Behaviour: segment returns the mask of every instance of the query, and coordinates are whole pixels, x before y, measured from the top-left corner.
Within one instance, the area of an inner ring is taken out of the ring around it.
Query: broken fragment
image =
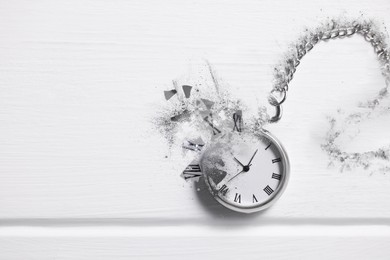
[[[201,99],[204,104],[208,110],[210,110],[214,104],[214,102],[206,99]]]
[[[198,181],[199,179],[202,175],[201,169],[198,161],[196,160],[194,160],[187,166],[180,176],[185,180],[187,181],[191,179],[192,180]]]
[[[165,91],[164,92],[165,99],[168,100],[178,92],[174,89],[173,90]]]
[[[192,86],[187,85],[183,85],[182,87],[185,97],[188,98],[190,97],[190,93],[191,93]]]
[[[234,124],[233,131],[237,130],[239,132],[243,131],[242,130],[242,110],[238,110],[233,114],[233,118]]]
[[[171,121],[176,122],[182,121],[189,120],[191,115],[189,111],[185,110],[180,113],[176,115],[171,117]]]
[[[200,137],[195,140],[185,140],[182,147],[189,150],[196,151],[196,152],[201,151],[201,150],[205,144],[204,144],[203,140]]]
[[[220,134],[221,133],[221,129],[220,131],[213,123],[213,120],[211,116],[209,116],[211,117],[207,116],[202,119],[212,128],[213,134],[214,135]]]

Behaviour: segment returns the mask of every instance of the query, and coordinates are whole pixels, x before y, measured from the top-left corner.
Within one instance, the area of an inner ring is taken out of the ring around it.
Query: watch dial
[[[265,132],[258,136],[253,136],[246,134],[242,134],[232,135],[227,138],[219,140],[210,146],[203,155],[201,162],[202,170],[205,176],[205,180],[215,197],[226,206],[235,209],[244,208],[258,210],[265,207],[268,203],[278,196],[287,180],[288,168],[288,160],[284,151],[275,138]]]

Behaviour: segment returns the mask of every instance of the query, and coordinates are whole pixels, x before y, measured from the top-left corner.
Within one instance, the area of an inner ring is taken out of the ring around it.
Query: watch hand
[[[238,158],[233,157],[235,161],[241,165],[243,167],[245,166],[237,159]]]
[[[250,165],[258,150],[257,148],[250,160],[248,164],[249,167]]]
[[[243,172],[247,172],[246,168],[245,167],[245,165],[243,170],[242,170],[231,178],[225,183],[227,183],[234,179],[236,177]],[[253,164],[250,164],[246,166],[247,167],[251,166]]]
[[[235,175],[226,182],[227,184],[229,182],[243,172],[245,171],[243,170],[241,171]]]

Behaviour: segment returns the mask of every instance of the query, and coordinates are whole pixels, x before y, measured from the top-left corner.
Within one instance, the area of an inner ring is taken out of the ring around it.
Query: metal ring
[[[282,115],[282,107],[281,105],[277,105],[275,106],[273,105],[275,107],[275,115],[269,119],[269,123],[275,123],[279,121],[281,119]],[[269,98],[274,100],[272,102],[277,102],[276,98],[272,96],[269,96],[271,97]],[[270,102],[271,106],[272,104],[270,100]]]
[[[353,28],[349,27],[348,29],[347,27],[347,31],[346,35],[348,36],[352,36],[356,31],[355,32],[355,28]]]
[[[270,93],[270,95],[268,99],[269,103],[273,106],[279,106],[284,103],[284,102],[286,99],[286,95],[287,93],[285,89],[284,88],[281,90],[273,89]],[[278,100],[273,93],[275,92],[278,91],[282,96],[281,100],[279,102]]]
[[[347,30],[344,28],[343,28],[339,30],[339,37],[343,37],[347,35]]]

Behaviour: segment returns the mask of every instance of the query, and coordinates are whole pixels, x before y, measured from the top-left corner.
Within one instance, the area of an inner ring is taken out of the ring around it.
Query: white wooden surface
[[[249,216],[236,215],[223,209],[206,193],[177,177],[185,163],[179,160],[180,154],[170,154],[164,140],[152,130],[150,119],[164,102],[162,92],[173,78],[186,74],[188,66],[204,58],[210,61],[225,84],[230,86],[234,94],[253,107],[264,103],[271,87],[272,66],[280,60],[288,44],[296,39],[305,26],[312,27],[329,17],[337,16],[374,18],[390,26],[390,4],[389,0],[359,1],[173,1],[16,1],[0,1],[0,259],[150,259],[216,258],[233,259],[240,257],[256,259],[265,257],[323,259],[388,259],[390,255],[390,175],[361,170],[340,173],[337,168],[329,168],[327,155],[320,148],[328,128],[326,116],[334,114],[338,108],[353,109],[357,103],[375,95],[384,85],[375,56],[370,46],[359,36],[318,45],[303,61],[291,85],[283,121],[268,128],[285,144],[293,166],[289,186],[280,201],[266,212]],[[343,148],[353,151],[372,150],[389,143],[390,117],[385,115],[360,126],[360,136]]]

